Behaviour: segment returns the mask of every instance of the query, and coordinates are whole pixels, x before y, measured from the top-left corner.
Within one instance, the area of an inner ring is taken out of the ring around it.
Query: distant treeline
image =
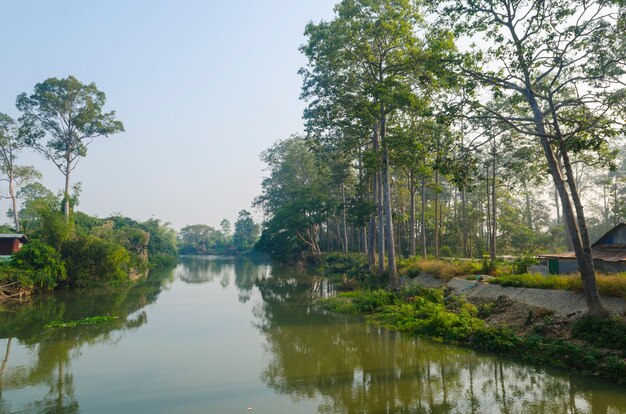
[[[250,213],[246,210],[241,210],[235,223],[233,232],[231,224],[229,220],[223,219],[220,224],[220,229],[216,229],[210,226],[202,224],[190,225],[182,228],[179,234],[179,253],[182,255],[206,255],[210,254],[221,255],[230,255],[245,254],[250,252],[254,246],[259,234],[260,229],[259,225],[255,223]]]

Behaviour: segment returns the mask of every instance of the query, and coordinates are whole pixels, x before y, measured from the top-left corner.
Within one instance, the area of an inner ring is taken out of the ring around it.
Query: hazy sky
[[[3,41],[0,75],[0,111],[16,117],[15,98],[21,92],[32,93],[34,85],[50,77],[75,76],[84,83],[94,82],[107,96],[107,110],[115,110],[127,132],[95,141],[75,171],[73,179],[84,184],[78,210],[103,217],[115,212],[141,220],[153,217],[172,222],[177,229],[187,224],[205,223],[216,227],[223,217],[234,220],[240,209],[250,209],[252,199],[259,194],[263,167],[257,156],[275,141],[302,130],[302,103],[299,99],[301,80],[296,71],[306,63],[297,48],[304,42],[303,31],[307,22],[331,18],[335,0],[249,0],[211,1],[172,0],[42,1],[3,1],[0,35]],[[21,156],[21,162],[36,165],[44,175],[43,183],[55,192],[63,187],[63,176],[50,162],[32,152]],[[0,200],[0,211],[8,209],[8,200]]]

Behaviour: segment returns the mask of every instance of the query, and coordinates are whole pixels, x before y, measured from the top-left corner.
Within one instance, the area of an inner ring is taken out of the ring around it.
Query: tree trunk
[[[487,198],[486,213],[486,248],[490,255],[491,247],[492,226],[491,215],[491,196],[490,177],[489,173],[490,169],[489,165],[487,165],[486,170],[486,194]]]
[[[394,237],[393,222],[391,204],[390,179],[389,174],[389,165],[388,156],[385,144],[383,140],[383,188],[384,196],[385,218],[385,237],[387,241],[387,249],[388,269],[390,284],[392,289],[396,289],[399,285],[399,279],[396,266],[395,248]]]
[[[425,183],[425,178],[421,176],[421,215],[420,219],[421,233],[422,257],[425,259],[427,255],[427,241],[426,237],[425,214],[426,196]]]
[[[391,288],[396,289],[399,285],[399,279],[396,266],[394,235],[392,211],[391,204],[391,193],[389,171],[389,163],[386,136],[386,119],[385,106],[383,102],[380,103],[380,139],[382,150],[383,193],[385,213],[385,237],[387,241],[388,271]]]
[[[492,269],[495,269],[495,265],[497,248],[496,244],[497,226],[497,208],[496,204],[497,200],[496,191],[496,153],[495,146],[493,151],[492,166],[492,175],[491,186],[492,200],[491,205],[492,211],[491,218],[492,216],[491,228],[492,232],[490,242],[490,255],[491,265]]]
[[[523,178],[523,182],[522,180],[524,190],[525,198],[525,203],[526,217],[528,229],[529,228],[532,232],[533,228],[533,224],[531,208],[530,195],[528,187],[526,178]]]
[[[345,190],[345,186],[342,182],[342,194],[343,212],[342,210],[343,216],[342,218],[343,222],[343,234],[344,250],[344,254],[347,254],[349,249],[348,244],[348,237],[347,222],[346,203]]]
[[[466,193],[465,186],[463,187],[461,193],[461,217],[462,235],[463,253],[464,257],[471,257],[471,253],[469,253],[468,244],[467,206]]]
[[[15,229],[16,233],[20,233],[20,224],[18,211],[17,206],[17,200],[15,192],[14,183],[13,173],[11,170],[8,175],[9,185],[9,192],[12,203],[13,214],[14,218]]]
[[[70,213],[70,180],[71,166],[71,162],[69,158],[69,152],[66,158],[65,177],[64,201],[64,214],[67,222],[69,221]]]
[[[561,222],[560,211],[560,204],[558,191],[555,186],[554,197],[555,197],[556,215],[556,219],[557,223],[560,223]]]
[[[440,258],[439,245],[439,218],[438,220],[439,212],[439,171],[435,169],[435,183],[434,187],[435,191],[434,212],[434,237],[435,253],[435,257],[437,260]]]
[[[619,222],[619,216],[618,195],[618,184],[617,177],[618,176],[614,177],[614,184],[613,193],[614,199],[613,206],[614,204],[613,213],[613,217],[614,227],[615,225],[616,227]]]
[[[573,174],[572,167],[567,150],[562,147],[561,152],[566,172],[568,178],[567,182],[569,187],[569,193],[572,199],[576,213],[576,221],[581,241],[584,261],[587,266],[579,268],[583,281],[583,285],[587,285],[585,296],[589,296],[588,303],[591,303],[593,307],[600,305],[600,315],[608,315],[601,303],[597,288],[591,246],[585,219],[583,206],[579,194],[578,189],[573,179]],[[583,270],[587,273],[583,276]]]
[[[380,172],[375,174],[378,181],[376,188],[376,204],[378,207],[378,274],[381,275],[385,272],[385,220],[383,202],[383,191],[381,179]]]
[[[415,204],[415,194],[416,190],[415,185],[413,172],[411,172],[409,181],[410,201],[410,215],[409,222],[410,220],[409,229],[409,256],[416,256],[416,234],[415,227],[416,229]]]
[[[584,215],[573,177],[567,152],[560,154],[565,156],[565,161],[570,191],[574,190],[572,196],[576,205],[577,217],[575,217],[570,196],[567,191],[560,166],[545,130],[543,114],[531,90],[526,90],[526,97],[533,113],[535,124],[548,164],[549,170],[558,192],[561,202],[563,213],[575,253],[581,275],[585,299],[589,310],[589,314],[593,316],[606,317],[608,314],[600,300],[596,284],[594,268]]]

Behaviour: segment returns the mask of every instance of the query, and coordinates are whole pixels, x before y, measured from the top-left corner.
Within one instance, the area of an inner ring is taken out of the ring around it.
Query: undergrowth
[[[590,345],[580,345],[561,339],[548,338],[540,335],[522,336],[516,334],[510,329],[491,326],[478,317],[478,311],[476,307],[457,297],[444,297],[442,290],[414,287],[394,293],[384,290],[364,290],[343,293],[334,298],[324,300],[320,303],[324,308],[339,312],[366,314],[368,322],[394,330],[431,338],[437,341],[467,346],[477,349],[506,354],[533,363],[574,369],[582,373],[601,376],[619,382],[626,382],[626,360],[593,346],[616,347],[619,343],[623,348],[626,326],[611,322],[592,322],[581,320],[576,335],[583,335]],[[600,337],[605,338],[605,342],[597,342]]]
[[[445,260],[424,259],[417,257],[410,257],[410,258],[398,260],[398,273],[402,276],[406,276],[410,278],[417,277],[423,272],[434,276],[444,281],[448,281],[454,277],[472,274],[477,274],[482,272],[482,266],[480,262],[468,261],[451,261]]]

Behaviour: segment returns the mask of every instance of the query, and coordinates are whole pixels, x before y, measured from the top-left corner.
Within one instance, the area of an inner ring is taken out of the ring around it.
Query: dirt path
[[[445,285],[450,288],[456,293],[473,301],[496,300],[499,296],[504,296],[515,302],[521,303],[533,307],[546,309],[563,316],[570,315],[580,316],[588,310],[582,294],[570,291],[509,287],[503,287],[499,285],[473,281],[460,278],[453,278]],[[626,314],[626,299],[611,297],[603,297],[602,301],[605,307],[611,314],[622,316]],[[438,278],[424,274],[414,278],[411,282],[427,287],[441,287],[445,284]]]

